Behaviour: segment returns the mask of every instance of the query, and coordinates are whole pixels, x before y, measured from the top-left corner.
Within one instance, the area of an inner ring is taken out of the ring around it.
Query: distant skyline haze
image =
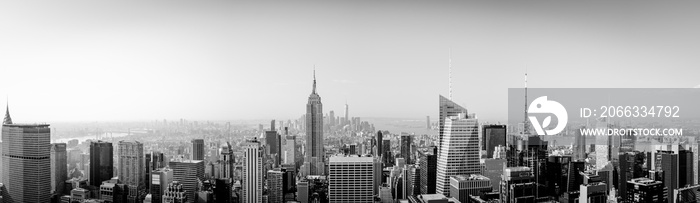
[[[317,90],[323,101],[325,115],[332,110],[341,115],[347,100],[351,117],[371,117],[423,119],[429,115],[434,123],[438,113],[438,95],[448,96],[449,80],[448,65],[451,54],[453,100],[478,116],[480,121],[507,121],[508,88],[523,87],[526,65],[528,74],[528,88],[584,87],[589,88],[688,88],[700,86],[700,27],[697,1],[581,1],[577,2],[529,1],[305,1],[283,2],[193,1],[2,1],[0,6],[0,94],[7,95],[13,120],[18,123],[92,121],[201,120],[297,119],[305,113],[305,106],[312,87],[314,65],[316,70]]]

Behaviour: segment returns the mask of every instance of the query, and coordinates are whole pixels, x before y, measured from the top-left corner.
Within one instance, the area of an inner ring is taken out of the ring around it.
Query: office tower
[[[380,157],[373,157],[374,164],[373,167],[373,178],[374,180],[373,185],[373,189],[374,195],[379,195],[379,187],[382,183],[382,173],[383,169],[381,159]]]
[[[191,200],[195,200],[195,194],[197,190],[197,186],[199,181],[204,178],[204,161],[200,160],[183,160],[179,161],[174,161],[169,164],[173,172],[173,181],[176,181],[181,184],[187,196],[187,199]]]
[[[500,199],[502,203],[535,202],[535,194],[536,183],[530,168],[526,167],[505,167],[502,180],[500,184],[501,189],[500,190],[501,192]]]
[[[493,191],[500,191],[500,187],[499,187],[503,173],[503,170],[506,164],[506,159],[482,159],[482,163],[484,167],[482,176],[483,175],[491,180],[492,190]]]
[[[540,197],[547,196],[545,187],[547,178],[546,169],[548,153],[547,149],[548,143],[538,136],[534,135],[529,135],[524,141],[526,145],[522,147],[527,150],[521,151],[522,162],[522,166],[526,166],[531,169],[536,182],[538,186],[535,191],[535,196]]]
[[[243,163],[242,194],[242,203],[258,203],[262,202],[262,190],[263,186],[262,163],[263,152],[261,144],[255,138],[248,141],[243,145],[244,153],[245,158]]]
[[[558,197],[567,192],[568,180],[568,167],[572,160],[572,156],[549,156],[547,163],[548,177],[545,182],[546,182],[546,194],[551,196]]]
[[[189,201],[187,200],[195,201],[188,194],[188,192],[184,185],[180,183],[177,181],[172,181],[174,182],[169,183],[162,197],[162,199],[163,203],[184,203]]]
[[[394,165],[393,158],[391,150],[391,140],[387,139],[386,140],[382,140],[382,144],[381,142],[382,148],[381,157],[383,161],[384,167],[390,167]]]
[[[426,116],[426,129],[431,129],[430,118],[430,116]]]
[[[271,130],[273,131],[266,131],[265,134],[265,140],[267,147],[269,150],[269,155],[274,158],[273,159],[275,165],[279,165],[280,163],[280,158],[281,154],[280,153],[281,149],[280,136],[277,132],[278,131]]]
[[[587,158],[586,153],[587,152],[586,147],[586,137],[581,134],[581,129],[585,129],[585,127],[581,127],[579,130],[575,130],[575,138],[572,151],[573,151],[573,157],[572,157],[574,161],[579,161],[584,160]]]
[[[344,118],[344,122],[345,122],[347,123],[342,125],[345,125],[350,122],[349,119],[349,108],[347,103],[347,101],[345,105]]]
[[[193,152],[192,150],[193,158],[191,159],[196,160],[204,160],[204,140],[202,139],[194,139],[190,142],[192,142],[192,146]]]
[[[679,158],[678,154],[675,154],[671,151],[657,151],[656,155],[658,160],[657,162],[658,169],[663,170],[663,183],[667,190],[668,203],[674,203],[673,190],[679,188],[678,182],[679,184]]]
[[[376,151],[374,155],[378,157],[382,156],[384,152],[383,149],[383,136],[381,131],[377,131],[375,138]],[[381,159],[380,159],[380,160],[384,161]],[[383,161],[382,163],[384,163]]]
[[[436,175],[437,165],[437,153],[436,155],[437,147],[431,147],[432,150],[428,150],[425,152],[419,152],[420,156],[419,160],[420,172],[420,185],[419,183],[420,190],[420,194],[435,194],[437,190],[435,190],[437,174]]]
[[[308,203],[309,197],[309,182],[305,179],[301,179],[297,184],[297,201],[301,202],[302,203]]]
[[[335,126],[336,121],[335,120],[335,116],[334,111],[331,110],[329,113],[329,121],[328,125],[331,126]]]
[[[67,162],[66,143],[55,143],[51,145],[50,155],[51,159],[51,183],[52,193],[55,194],[60,195],[64,193],[65,183],[67,179]]]
[[[113,177],[113,148],[112,143],[108,142],[99,141],[90,143],[90,147],[89,180],[91,186],[99,187],[102,181],[109,180]]]
[[[118,141],[118,168],[119,174],[118,176],[121,183],[128,185],[129,190],[128,197],[129,201],[137,201],[139,190],[145,189],[145,181],[144,183],[145,172],[143,147],[142,143],[136,141],[132,142],[122,141]]]
[[[314,73],[314,79],[312,92],[308,99],[308,102],[306,106],[306,135],[305,162],[308,162],[307,170],[309,175],[325,175],[325,160],[324,156],[325,154],[323,144],[323,115],[321,98],[316,91],[316,85],[315,70]],[[347,116],[347,109],[346,114]]]
[[[3,202],[50,202],[52,186],[51,177],[51,157],[50,131],[49,124],[16,124],[12,122],[9,112],[9,108],[7,108],[2,130],[2,182],[7,189],[8,197],[3,196]]]
[[[275,169],[277,170],[270,170],[266,173],[268,173],[267,179],[268,195],[268,200],[271,202],[283,202],[284,198],[283,188],[284,176],[284,172],[279,169]]]
[[[458,175],[450,177],[450,191],[451,197],[455,198],[461,202],[469,202],[469,195],[479,196],[483,193],[491,192],[492,190],[491,180],[484,176],[476,174],[469,175]]]
[[[231,187],[232,187],[231,179],[216,179],[215,181],[215,185],[216,185],[214,190],[215,196],[217,203],[231,203],[232,201],[232,191]]]
[[[373,202],[373,157],[347,157],[335,156],[329,158],[329,165],[328,188],[329,202],[339,203],[348,202]]]
[[[354,155],[358,155],[358,150],[359,152],[357,145],[358,144],[350,144],[348,147],[349,153],[347,154]]]
[[[411,135],[406,134],[402,134],[400,140],[401,138],[400,147],[400,151],[401,157],[403,157],[405,159],[406,163],[411,164],[413,163],[411,159],[411,151],[412,139]]]
[[[620,164],[619,171],[619,175],[618,188],[620,196],[623,201],[631,201],[627,199],[628,195],[628,181],[645,176],[642,166],[644,161],[644,153],[636,152],[621,152],[619,155]]]
[[[149,193],[152,194],[152,203],[162,203],[162,197],[169,184],[173,181],[173,171],[168,168],[163,168],[155,170],[151,173],[150,180],[150,188]]]
[[[507,131],[506,129],[506,125],[482,125],[482,146],[481,150],[486,150],[486,158],[493,158],[493,154],[495,147],[500,146],[506,146],[506,135]]]
[[[444,131],[445,121],[447,117],[456,116],[461,113],[466,114],[468,113],[466,108],[461,107],[461,106],[447,98],[441,95],[439,97],[439,118],[438,122],[439,126],[438,143],[438,156],[440,156],[442,148],[442,144],[444,137]]]
[[[282,147],[282,156],[283,158],[282,163],[285,164],[293,164],[295,163],[296,149],[296,137],[294,136],[285,136],[285,138]]]
[[[153,170],[165,167],[166,166],[165,161],[165,157],[163,153],[155,151],[151,153],[151,159],[150,165],[151,163],[151,169]]]
[[[219,176],[224,179],[233,179],[234,175],[235,167],[235,161],[233,151],[233,149],[229,142],[226,142],[225,144],[221,146],[220,152],[221,156],[220,157],[219,164],[221,164],[220,171],[221,175]]]
[[[480,173],[479,153],[478,120],[472,115],[459,114],[458,116],[453,116],[446,119],[444,129],[444,135],[441,150],[438,156],[436,193],[450,196],[449,189],[449,176],[476,174]]]
[[[634,178],[634,179],[627,181],[627,188],[629,188],[626,199],[632,203],[660,202],[666,202],[667,200],[666,195],[665,197],[666,192],[663,183],[660,181],[655,181],[648,178]]]
[[[693,162],[693,155],[692,151],[688,150],[680,150],[678,153],[678,184],[679,188],[687,187],[688,186],[693,185],[693,170],[692,166]]]
[[[276,128],[275,123],[276,123],[274,119],[272,121],[271,119],[271,124],[270,131],[276,131]]]

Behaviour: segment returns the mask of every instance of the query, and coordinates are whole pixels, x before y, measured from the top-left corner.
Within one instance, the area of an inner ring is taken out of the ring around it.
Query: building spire
[[[315,65],[314,63],[313,76],[313,85],[312,94],[316,94],[316,84],[315,69]]]
[[[9,99],[6,99],[6,114],[4,119],[3,124],[13,124],[12,121],[12,120],[10,116],[9,109]]]
[[[452,86],[451,77],[452,79],[451,75],[452,71],[451,66],[451,48],[449,48],[448,66],[449,72],[449,99],[452,100]]]
[[[524,79],[525,84],[524,93],[525,99],[524,118],[524,124],[523,129],[525,133],[527,133],[529,132],[528,121],[528,108],[527,89],[527,65],[526,63],[525,70],[525,81]]]

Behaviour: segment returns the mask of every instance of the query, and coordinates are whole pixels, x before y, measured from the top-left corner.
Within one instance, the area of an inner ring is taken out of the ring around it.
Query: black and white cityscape
[[[557,2],[536,0],[518,1],[302,1],[287,2],[199,1],[67,1],[0,2],[0,93],[6,95],[0,147],[0,203],[482,203],[700,203],[700,11],[700,2],[616,1]]]

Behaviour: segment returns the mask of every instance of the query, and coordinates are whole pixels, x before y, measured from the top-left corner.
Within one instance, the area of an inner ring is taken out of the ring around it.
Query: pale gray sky
[[[347,98],[352,116],[425,118],[437,116],[438,95],[448,93],[448,48],[452,48],[453,98],[484,120],[507,120],[507,87],[523,87],[523,71],[528,67],[530,87],[690,87],[700,85],[700,14],[698,1],[424,1],[417,2],[403,1],[237,2],[233,1],[1,1],[0,9],[0,94],[9,95],[13,120],[23,122],[140,120],[185,118],[201,120],[297,118],[305,112],[305,105],[311,89],[312,69],[316,65],[319,91],[326,111],[333,110],[340,114]]]

